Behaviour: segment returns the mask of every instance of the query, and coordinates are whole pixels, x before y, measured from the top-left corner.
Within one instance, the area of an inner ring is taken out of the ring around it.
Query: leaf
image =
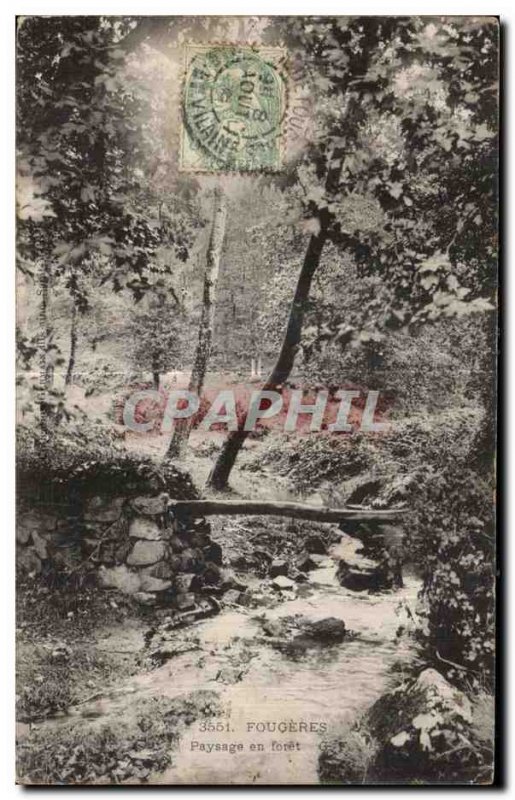
[[[424,751],[431,751],[432,749],[431,739],[428,733],[424,731],[421,731],[420,736],[420,742],[421,746]]]
[[[450,275],[447,280],[447,285],[450,291],[454,291],[457,292],[459,288],[459,284],[458,280],[455,275]]]
[[[439,251],[429,258],[422,262],[418,268],[418,272],[433,272],[441,270],[450,271],[452,266],[448,255]]]
[[[402,731],[390,739],[391,744],[395,747],[403,747],[411,738],[410,734],[406,731]]]
[[[391,183],[393,184],[389,184],[388,190],[390,195],[396,199],[399,199],[401,196],[403,191],[403,187],[401,183]]]
[[[85,185],[81,190],[80,195],[82,201],[86,203],[95,201],[95,191],[93,187],[89,185]]]
[[[53,251],[53,255],[57,256],[61,256],[70,252],[72,245],[66,242],[59,242],[54,246]]]
[[[433,274],[429,274],[422,277],[420,282],[423,288],[428,291],[434,286],[438,285],[439,281],[437,277]]]
[[[475,311],[486,311],[493,310],[495,307],[487,298],[481,297],[472,301],[471,305]]]
[[[482,123],[476,127],[476,129],[472,138],[477,141],[481,142],[492,138],[496,135],[494,131],[492,131],[487,127],[486,123]]]
[[[304,232],[312,235],[316,237],[320,234],[321,229],[321,225],[320,221],[318,217],[314,217],[302,221],[301,226]]]

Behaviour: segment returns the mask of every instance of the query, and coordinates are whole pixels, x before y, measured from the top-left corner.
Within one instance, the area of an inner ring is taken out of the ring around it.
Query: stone
[[[316,568],[317,564],[315,562],[312,558],[310,554],[304,552],[295,562],[296,567],[302,572],[307,572]]]
[[[30,574],[32,573],[39,574],[42,568],[41,561],[32,547],[25,547],[17,553],[16,562],[18,568],[22,571]]]
[[[174,600],[174,604],[178,611],[188,611],[195,608],[195,596],[192,592],[177,594]]]
[[[273,578],[282,575],[287,577],[288,571],[288,564],[285,560],[281,559],[274,559],[271,563],[269,569],[269,575]]]
[[[341,540],[342,536],[342,532],[339,527],[335,525],[328,529],[327,533],[328,535],[328,544],[338,544]]]
[[[101,545],[100,561],[107,565],[113,565],[117,559],[116,558],[116,548],[114,542],[108,542]]]
[[[181,557],[178,555],[170,555],[167,559],[167,563],[169,564],[171,571],[175,574],[181,571]]]
[[[87,521],[115,522],[121,516],[123,507],[126,501],[125,497],[114,497],[108,498],[95,496],[86,503],[84,518]]]
[[[47,532],[55,531],[58,522],[57,515],[59,506],[57,506],[56,513],[50,513],[44,509],[38,508],[19,513],[17,517],[17,525],[32,531],[35,530],[41,534]]]
[[[126,561],[128,556],[131,551],[133,544],[128,537],[119,544],[115,551],[115,562],[122,563]]]
[[[188,544],[184,541],[177,535],[172,535],[168,540],[171,547],[174,553],[180,554],[187,548]]]
[[[145,574],[141,574],[141,590],[145,592],[159,592],[164,591],[172,587],[172,582],[169,580],[164,580]]]
[[[220,568],[215,564],[209,561],[205,566],[204,570],[202,574],[205,583],[211,585],[215,586],[219,584],[222,578],[222,572]]]
[[[210,543],[210,539],[209,532],[205,531],[194,531],[190,537],[191,545],[196,548],[202,548],[209,547]]]
[[[183,573],[175,576],[174,582],[174,586],[178,594],[184,594],[188,592],[192,589],[192,584],[197,576],[193,573]]]
[[[249,598],[244,604],[254,608],[264,607],[269,608],[273,607],[277,604],[277,600],[269,593],[254,591],[251,593],[247,590],[244,595]]]
[[[164,559],[166,552],[166,547],[164,543],[160,541],[153,541],[137,540],[132,551],[127,559],[127,564],[134,566],[144,566],[153,564]]]
[[[145,567],[141,569],[141,573],[157,578],[164,580],[170,579],[174,573],[169,563],[165,561],[161,561],[149,567]]]
[[[284,628],[278,620],[264,620],[262,624],[263,631],[267,636],[271,637],[278,638],[284,635]]]
[[[367,721],[372,733],[381,744],[376,766],[380,771],[387,770],[392,781],[407,782],[405,777],[409,774],[409,781],[433,782],[439,774],[446,774],[450,782],[468,782],[467,771],[470,767],[463,755],[462,745],[464,740],[471,742],[474,749],[473,711],[470,700],[464,693],[452,685],[446,678],[433,668],[427,668],[421,672],[417,678],[405,682],[392,691],[382,696],[370,709]]]
[[[310,623],[307,627],[307,631],[310,637],[324,643],[330,644],[343,642],[346,634],[346,627],[343,620],[333,617],[328,617]]]
[[[241,605],[241,592],[235,589],[231,589],[224,593],[223,598],[224,603],[232,604],[236,604]]]
[[[40,535],[55,532],[57,524],[57,517],[43,510],[35,509],[33,510],[24,512],[17,514],[16,527],[16,539],[19,544],[28,544],[31,535],[34,531]]]
[[[140,576],[136,572],[129,570],[126,565],[120,565],[109,569],[102,565],[99,569],[98,574],[99,584],[104,588],[114,588],[125,594],[131,595],[137,593],[140,589],[141,583]]]
[[[139,513],[150,516],[155,516],[165,514],[170,498],[167,492],[163,492],[156,497],[152,497],[140,496],[135,498],[131,501],[131,505],[134,510]]]
[[[293,576],[296,583],[304,583],[308,582],[309,579],[307,574],[303,572],[298,572]]]
[[[246,607],[251,607],[255,605],[254,598],[255,600],[255,593],[248,588],[246,590],[240,593],[239,598],[239,604]]]
[[[181,561],[181,571],[188,572],[193,572],[198,570],[202,563],[202,560],[200,551],[190,548],[186,548],[183,552],[180,557]]]
[[[221,566],[223,562],[223,555],[221,546],[215,542],[211,542],[203,551],[204,558],[206,561],[210,561],[219,566]]]
[[[48,558],[48,554],[47,543],[44,538],[39,535],[36,531],[33,531],[32,536],[32,540],[35,551],[40,559],[44,560]]]
[[[223,589],[235,589],[239,591],[245,591],[247,585],[236,578],[235,574],[231,570],[225,569],[221,571],[221,585]]]
[[[339,563],[337,571],[337,577],[341,586],[353,591],[377,591],[391,587],[391,582],[388,578],[387,572],[379,565],[370,566],[371,563],[368,559],[366,564],[362,565],[355,564],[351,565],[342,559]]]
[[[295,588],[295,582],[292,580],[282,575],[280,575],[273,579],[272,583],[272,587],[279,590],[286,590]]]
[[[331,563],[329,558],[325,555],[318,554],[314,553],[310,553],[309,555],[311,559],[314,563],[316,567],[326,566]]]
[[[255,562],[253,558],[246,555],[241,554],[230,559],[230,564],[237,569],[245,571],[251,570],[255,566]]]
[[[162,539],[163,531],[153,520],[138,516],[131,520],[129,527],[129,537],[143,540],[158,541]]]
[[[201,586],[199,591],[206,596],[216,597],[220,597],[224,594],[224,590],[219,586],[214,585],[210,584],[205,584]]]
[[[16,539],[18,543],[23,545],[27,544],[31,536],[32,528],[24,524],[19,521],[16,526]]]
[[[324,541],[320,536],[316,535],[311,535],[306,538],[305,543],[305,549],[310,553],[321,555],[326,555],[327,551],[327,547]]]
[[[154,594],[147,592],[140,592],[142,591],[134,593],[134,599],[143,605],[152,606],[156,604],[156,598]]]
[[[66,547],[71,539],[73,542],[74,538],[79,538],[70,530],[66,535],[61,532],[55,531],[50,533],[46,532],[41,535],[49,547]]]

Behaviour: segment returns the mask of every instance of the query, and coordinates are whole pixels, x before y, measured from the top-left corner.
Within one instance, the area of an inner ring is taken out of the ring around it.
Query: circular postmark
[[[281,127],[284,115],[284,80],[269,51],[265,54],[255,50],[226,46],[217,46],[194,53],[187,70],[184,99],[184,121],[189,144],[196,153],[202,167],[216,169],[256,170],[269,168],[274,169],[280,167],[280,143]]]

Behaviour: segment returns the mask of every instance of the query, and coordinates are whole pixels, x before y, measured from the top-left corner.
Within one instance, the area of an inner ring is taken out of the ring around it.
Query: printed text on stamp
[[[284,51],[274,48],[248,48],[237,46],[220,45],[211,47],[197,46],[188,47],[186,61],[186,78],[183,103],[183,128],[181,154],[182,169],[210,172],[276,170],[281,166],[281,128],[284,116],[285,90],[283,78],[279,68],[284,58]]]

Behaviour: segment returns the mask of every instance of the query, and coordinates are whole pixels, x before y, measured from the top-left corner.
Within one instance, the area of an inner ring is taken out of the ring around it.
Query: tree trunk
[[[204,280],[203,298],[197,345],[188,390],[200,397],[203,387],[212,346],[216,291],[225,232],[227,211],[226,206],[226,200],[223,190],[217,186],[215,190],[213,219],[206,257],[206,268]],[[190,429],[190,419],[178,419],[175,423],[173,434],[166,455],[167,459],[179,457],[189,435]]]
[[[71,385],[73,377],[73,373],[75,362],[77,343],[77,310],[75,302],[73,302],[70,336],[70,352],[66,376],[65,379],[65,385],[67,386]]]
[[[152,371],[153,385],[155,390],[158,391],[160,383],[160,372],[158,359],[155,353],[152,358]]]
[[[52,389],[53,381],[53,368],[48,362],[48,353],[51,331],[48,315],[49,285],[49,267],[46,263],[40,265],[39,276],[39,292],[41,299],[39,316],[40,328],[40,353],[39,357],[40,375],[40,396],[39,400],[41,425],[45,429],[48,425],[50,413],[48,402],[48,393]]]
[[[180,514],[199,516],[222,515],[268,515],[317,521],[322,522],[338,522],[342,520],[358,521],[381,520],[389,521],[405,514],[407,509],[403,508],[378,510],[365,508],[332,508],[328,506],[311,506],[298,503],[287,502],[251,501],[185,500],[187,501],[173,501],[168,505],[171,511]]]
[[[289,376],[300,344],[304,315],[313,277],[319,265],[321,254],[327,238],[327,231],[326,226],[322,226],[318,235],[311,235],[299,276],[293,300],[290,309],[288,322],[285,334],[277,361],[270,374],[263,385],[262,390],[276,390],[282,386]],[[238,454],[250,432],[243,430],[237,430],[229,434],[208,479],[208,485],[215,489],[220,490],[225,488]],[[244,420],[240,425],[244,426]]]
[[[313,278],[319,265],[322,252],[328,237],[331,218],[326,207],[320,210],[317,218],[320,224],[319,232],[311,235],[298,279],[294,296],[290,309],[287,327],[276,363],[261,390],[279,390],[290,375],[301,340],[302,328],[305,312]],[[206,484],[217,491],[226,488],[229,477],[239,452],[250,432],[240,429],[230,433],[226,439]],[[333,152],[325,181],[325,188],[328,193],[337,187],[340,178],[344,152],[338,149]],[[245,418],[240,424],[243,429],[245,422]]]
[[[277,390],[287,379],[291,371],[300,341],[306,302],[309,296],[312,279],[319,264],[320,258],[327,235],[321,230],[318,236],[312,235],[310,239],[298,281],[293,301],[290,310],[288,324],[279,355],[275,365],[263,386],[261,390]],[[208,479],[208,485],[214,489],[221,490],[225,488],[238,454],[250,432],[240,429],[230,433],[225,441],[220,453]],[[244,420],[240,425],[244,426]]]

